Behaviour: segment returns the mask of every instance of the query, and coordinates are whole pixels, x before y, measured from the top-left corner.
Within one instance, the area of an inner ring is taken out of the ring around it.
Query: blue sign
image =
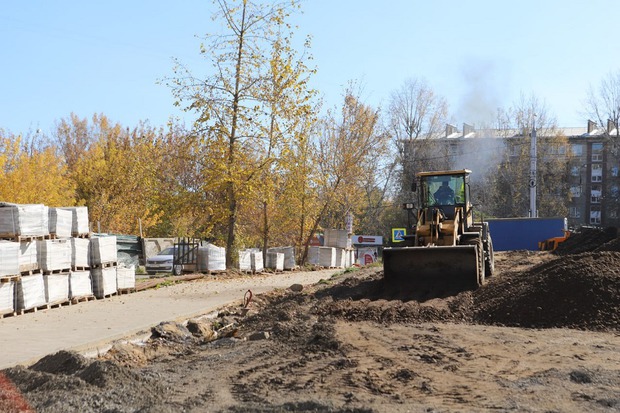
[[[406,234],[406,228],[392,228],[392,242],[400,242],[404,241],[404,237]]]

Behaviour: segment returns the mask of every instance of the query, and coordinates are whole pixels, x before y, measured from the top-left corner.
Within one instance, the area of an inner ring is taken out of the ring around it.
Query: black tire
[[[477,250],[476,254],[478,262],[478,277],[474,285],[475,289],[481,286],[485,283],[486,278],[485,275],[486,264],[485,266],[485,256],[483,242],[480,237],[476,237],[471,239],[466,242],[469,245],[475,245]]]
[[[492,240],[490,236],[489,235],[487,242],[487,250],[485,256],[486,256],[485,263],[485,276],[488,277],[492,277],[494,274],[494,253]]]
[[[486,279],[485,268],[486,270],[485,260],[485,256],[483,242],[481,238],[477,238],[478,261],[478,266],[479,270],[478,279],[478,287],[484,285]]]

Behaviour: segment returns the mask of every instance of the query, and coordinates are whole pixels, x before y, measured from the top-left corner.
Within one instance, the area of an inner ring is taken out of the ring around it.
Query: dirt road
[[[620,410],[620,326],[617,313],[620,302],[620,252],[602,252],[560,258],[544,253],[515,252],[497,254],[497,277],[478,290],[449,297],[417,301],[390,291],[384,286],[380,267],[351,272],[296,292],[284,290],[255,297],[249,313],[244,315],[235,307],[222,310],[216,319],[196,319],[186,325],[168,322],[155,328],[147,343],[136,345],[119,343],[104,356],[94,360],[66,351],[45,357],[29,368],[18,367],[3,370],[37,412],[249,412],[498,412],[608,412]]]
[[[20,364],[31,364],[44,356],[58,351],[71,349],[88,354],[98,354],[107,351],[111,342],[128,336],[150,334],[150,328],[164,320],[186,320],[194,316],[211,312],[229,303],[241,300],[248,289],[257,294],[277,288],[286,288],[295,283],[310,284],[330,276],[338,270],[325,270],[321,271],[297,272],[231,277],[209,277],[190,282],[171,285],[126,295],[114,296],[102,300],[83,302],[70,306],[23,314],[19,316],[0,319],[0,335],[2,346],[0,353],[0,369]]]

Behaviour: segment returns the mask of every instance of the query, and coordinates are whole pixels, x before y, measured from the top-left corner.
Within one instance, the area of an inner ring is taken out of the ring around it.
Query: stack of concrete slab
[[[116,265],[117,261],[117,243],[116,236],[112,235],[107,235],[105,236],[97,236],[91,238],[90,248],[91,254],[90,259],[90,263],[92,267],[110,264],[111,265]]]
[[[72,233],[72,224],[73,216],[72,211],[59,208],[49,208],[49,234],[58,238],[67,238],[71,237]]]
[[[85,269],[90,267],[90,242],[91,242],[89,238],[71,238],[72,262],[71,260],[72,269]]]
[[[0,241],[0,276],[15,276],[20,274],[19,266],[20,248],[20,243],[16,242],[8,241]]]
[[[0,315],[2,315],[14,313],[15,309],[15,287],[16,283],[12,280],[7,280],[9,281],[0,283]]]
[[[93,297],[93,291],[92,287],[91,274],[89,269],[85,270],[71,270],[69,277],[69,286],[70,298],[74,300],[86,298]]]
[[[63,207],[62,209],[68,210],[72,212],[72,228],[71,232],[73,237],[81,237],[86,236],[90,233],[89,226],[88,208],[85,206],[79,206],[75,207]]]
[[[64,271],[69,272],[71,268],[72,256],[71,242],[67,239],[48,239],[44,240],[39,240],[37,244],[39,268],[45,272],[57,272]]]
[[[261,251],[257,248],[247,248],[249,249],[239,250],[239,267],[240,271],[247,272],[253,272],[252,258],[253,254]]]
[[[222,247],[218,247],[212,244],[208,244],[205,246],[198,247],[198,255],[197,270],[200,272],[226,271],[226,249]]]
[[[336,254],[334,262],[336,268],[346,268],[352,265],[352,261],[353,251],[350,236],[346,230],[330,229],[326,229],[324,232],[324,243],[325,247],[331,247],[335,248],[335,254]]]
[[[251,268],[253,273],[261,272],[264,270],[264,266],[263,257],[262,251],[257,251],[252,253],[251,254]]]
[[[83,299],[87,299],[93,297],[92,278],[90,272],[90,238],[73,237],[70,239],[71,245],[71,270],[69,280],[70,298],[74,301],[79,301]]]
[[[340,268],[345,268],[347,267],[346,262],[347,249],[338,248],[335,248],[335,267]]]
[[[273,247],[268,249],[268,252],[280,253],[284,254],[284,259],[283,266],[284,270],[292,270],[297,267],[295,257],[295,248],[291,246],[285,247]]]
[[[345,268],[348,268],[352,266],[355,262],[355,250],[353,249],[349,249],[345,250]]]
[[[26,273],[31,273],[40,269],[38,259],[38,255],[37,240],[30,240],[28,241],[20,241],[19,244],[20,253],[19,256],[19,271],[21,274]]]
[[[103,298],[107,296],[115,294],[117,291],[117,255],[116,236],[110,235],[104,236],[91,237],[90,248],[90,253],[91,275],[94,295],[98,298]]]
[[[20,243],[8,241],[0,241],[0,277],[4,277],[0,281],[0,315],[15,313],[15,294],[17,283],[19,280],[19,251]]]
[[[56,304],[65,303],[69,301],[70,293],[69,282],[70,272],[66,272],[64,273],[56,273],[43,275],[45,291],[46,302],[51,305]]]
[[[21,311],[33,309],[43,306],[47,304],[45,290],[45,282],[42,274],[33,274],[21,278],[17,281],[16,288],[16,299],[15,306],[17,311]]]
[[[311,264],[327,268],[336,268],[336,248],[332,247],[314,246],[309,247],[308,254],[308,262]]]
[[[284,271],[284,253],[274,252],[269,250],[266,255],[265,268],[270,269],[277,271]]]
[[[135,289],[136,284],[135,267],[131,266],[127,267],[123,266],[118,266],[116,269],[117,282],[117,286],[118,290],[130,290]]]
[[[97,267],[91,269],[91,273],[93,292],[96,298],[104,298],[117,293],[117,267],[113,266],[107,267]]]
[[[0,203],[0,236],[4,238],[11,237],[36,237],[49,235],[48,212],[48,207],[42,204],[22,204]]]
[[[351,242],[347,230],[331,229],[324,229],[324,246],[345,249],[351,247]]]

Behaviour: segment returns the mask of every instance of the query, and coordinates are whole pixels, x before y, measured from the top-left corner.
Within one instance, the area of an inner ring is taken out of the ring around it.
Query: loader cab
[[[426,172],[418,174],[419,182],[419,198],[421,208],[437,207],[441,209],[448,219],[453,219],[456,207],[463,207],[467,205],[469,198],[469,170],[462,170],[460,171],[430,172]]]

